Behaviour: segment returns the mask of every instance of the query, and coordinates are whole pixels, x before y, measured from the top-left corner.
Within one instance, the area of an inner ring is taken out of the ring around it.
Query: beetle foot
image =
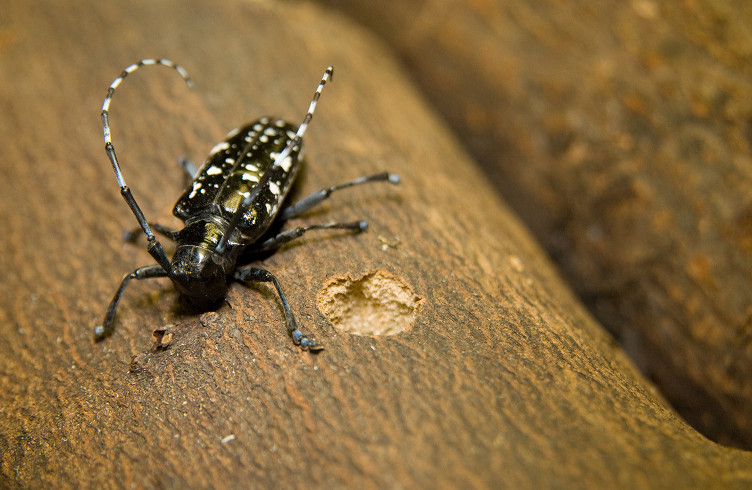
[[[108,337],[112,334],[113,330],[112,328],[106,328],[102,325],[98,325],[94,327],[94,338],[95,342],[99,342]]]
[[[323,346],[312,339],[310,339],[304,335],[301,331],[296,328],[291,333],[292,339],[295,345],[299,346],[302,350],[307,350],[310,352],[317,352],[323,350]]]

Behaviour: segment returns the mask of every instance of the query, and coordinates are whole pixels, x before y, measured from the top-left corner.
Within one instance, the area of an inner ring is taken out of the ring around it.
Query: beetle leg
[[[180,167],[184,169],[190,179],[193,180],[196,176],[198,172],[198,168],[194,162],[185,158],[181,156],[178,159],[178,163]]]
[[[156,232],[160,234],[173,241],[177,241],[177,237],[179,232],[161,224],[157,223],[148,223],[151,228]],[[124,231],[123,234],[124,241],[132,243],[135,243],[141,231],[141,228],[136,228]]]
[[[312,208],[328,198],[334,192],[345,188],[373,182],[383,181],[387,181],[393,184],[400,184],[400,179],[398,175],[386,172],[376,174],[357,178],[345,183],[322,189],[306,197],[281,211],[280,218],[284,220],[296,217]]]
[[[285,244],[295,239],[300,237],[308,231],[322,229],[342,229],[353,230],[359,233],[366,230],[368,225],[366,221],[354,221],[356,222],[336,223],[334,222],[301,227],[285,230],[270,238],[264,241],[257,246],[250,246],[248,252],[253,253],[271,251],[276,250]]]
[[[275,276],[265,269],[252,267],[250,268],[236,270],[233,277],[240,282],[273,282],[283,306],[288,334],[290,335],[294,343],[304,350],[308,350],[312,352],[318,351],[324,348],[314,340],[304,335],[299,329],[291,308],[287,299],[281,288],[279,283]]]
[[[137,269],[123,277],[122,281],[111,302],[107,310],[103,325],[95,326],[94,331],[95,340],[99,341],[111,335],[114,330],[114,320],[117,307],[121,299],[125,289],[129,282],[133,279],[141,280],[146,279],[162,277],[167,277],[168,273],[160,265],[151,265]]]

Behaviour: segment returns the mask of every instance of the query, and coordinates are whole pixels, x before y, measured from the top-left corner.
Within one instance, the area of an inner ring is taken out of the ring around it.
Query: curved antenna
[[[232,233],[238,226],[242,217],[250,206],[253,201],[263,189],[267,186],[272,174],[271,170],[280,165],[288,158],[293,150],[301,145],[302,139],[313,116],[317,104],[324,86],[329,81],[333,78],[333,67],[329,66],[326,70],[313,96],[306,114],[294,137],[290,141],[283,151],[279,153],[271,166],[267,170],[248,196],[244,198],[240,205],[232,217],[228,226],[216,247],[213,256],[215,262],[221,262],[222,260],[220,256],[224,251]]]
[[[162,267],[166,272],[171,273],[171,264],[158,241],[151,230],[143,213],[125,182],[111,139],[111,135],[109,123],[109,107],[115,91],[127,76],[143,66],[156,65],[162,65],[176,70],[185,81],[188,86],[192,87],[193,83],[186,70],[181,66],[167,59],[143,59],[127,67],[110,85],[103,103],[101,115],[105,145],[105,150],[114,170],[117,182],[120,187],[121,194],[133,213],[147,237],[148,243],[148,251]]]

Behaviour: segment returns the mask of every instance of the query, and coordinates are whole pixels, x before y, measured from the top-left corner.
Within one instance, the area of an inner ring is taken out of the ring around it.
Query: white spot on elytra
[[[225,161],[226,163],[231,164],[235,163],[235,159],[233,158],[226,158]]]
[[[239,133],[240,129],[241,128],[237,127],[229,132],[226,136],[226,139],[229,139],[233,137]]]
[[[202,186],[203,185],[199,182],[194,182],[192,190],[188,197],[191,198],[195,197],[195,196],[197,192]]]
[[[271,192],[275,195],[280,195],[280,189],[278,184],[274,182],[270,181],[269,181],[268,185]]]
[[[256,182],[260,181],[259,180],[258,176],[248,173],[244,173],[242,176],[242,180],[246,180]]]
[[[251,196],[249,191],[245,192],[238,191],[238,194],[244,198]]]
[[[268,203],[265,204],[265,205],[267,212],[267,214],[271,214],[271,205]]]
[[[259,141],[261,141],[263,143],[267,143],[269,140],[268,136],[264,134],[259,137]]]
[[[221,142],[214,146],[210,152],[210,155],[213,155],[222,150],[229,148],[229,143],[225,142]]]
[[[206,174],[209,175],[216,175],[221,173],[222,171],[219,167],[215,166],[213,166],[208,169],[207,168]]]

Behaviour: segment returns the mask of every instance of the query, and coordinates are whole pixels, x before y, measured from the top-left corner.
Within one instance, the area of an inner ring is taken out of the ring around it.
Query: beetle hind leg
[[[190,180],[194,179],[198,173],[199,168],[197,166],[194,162],[182,156],[178,158],[178,165],[186,172],[187,176]]]

